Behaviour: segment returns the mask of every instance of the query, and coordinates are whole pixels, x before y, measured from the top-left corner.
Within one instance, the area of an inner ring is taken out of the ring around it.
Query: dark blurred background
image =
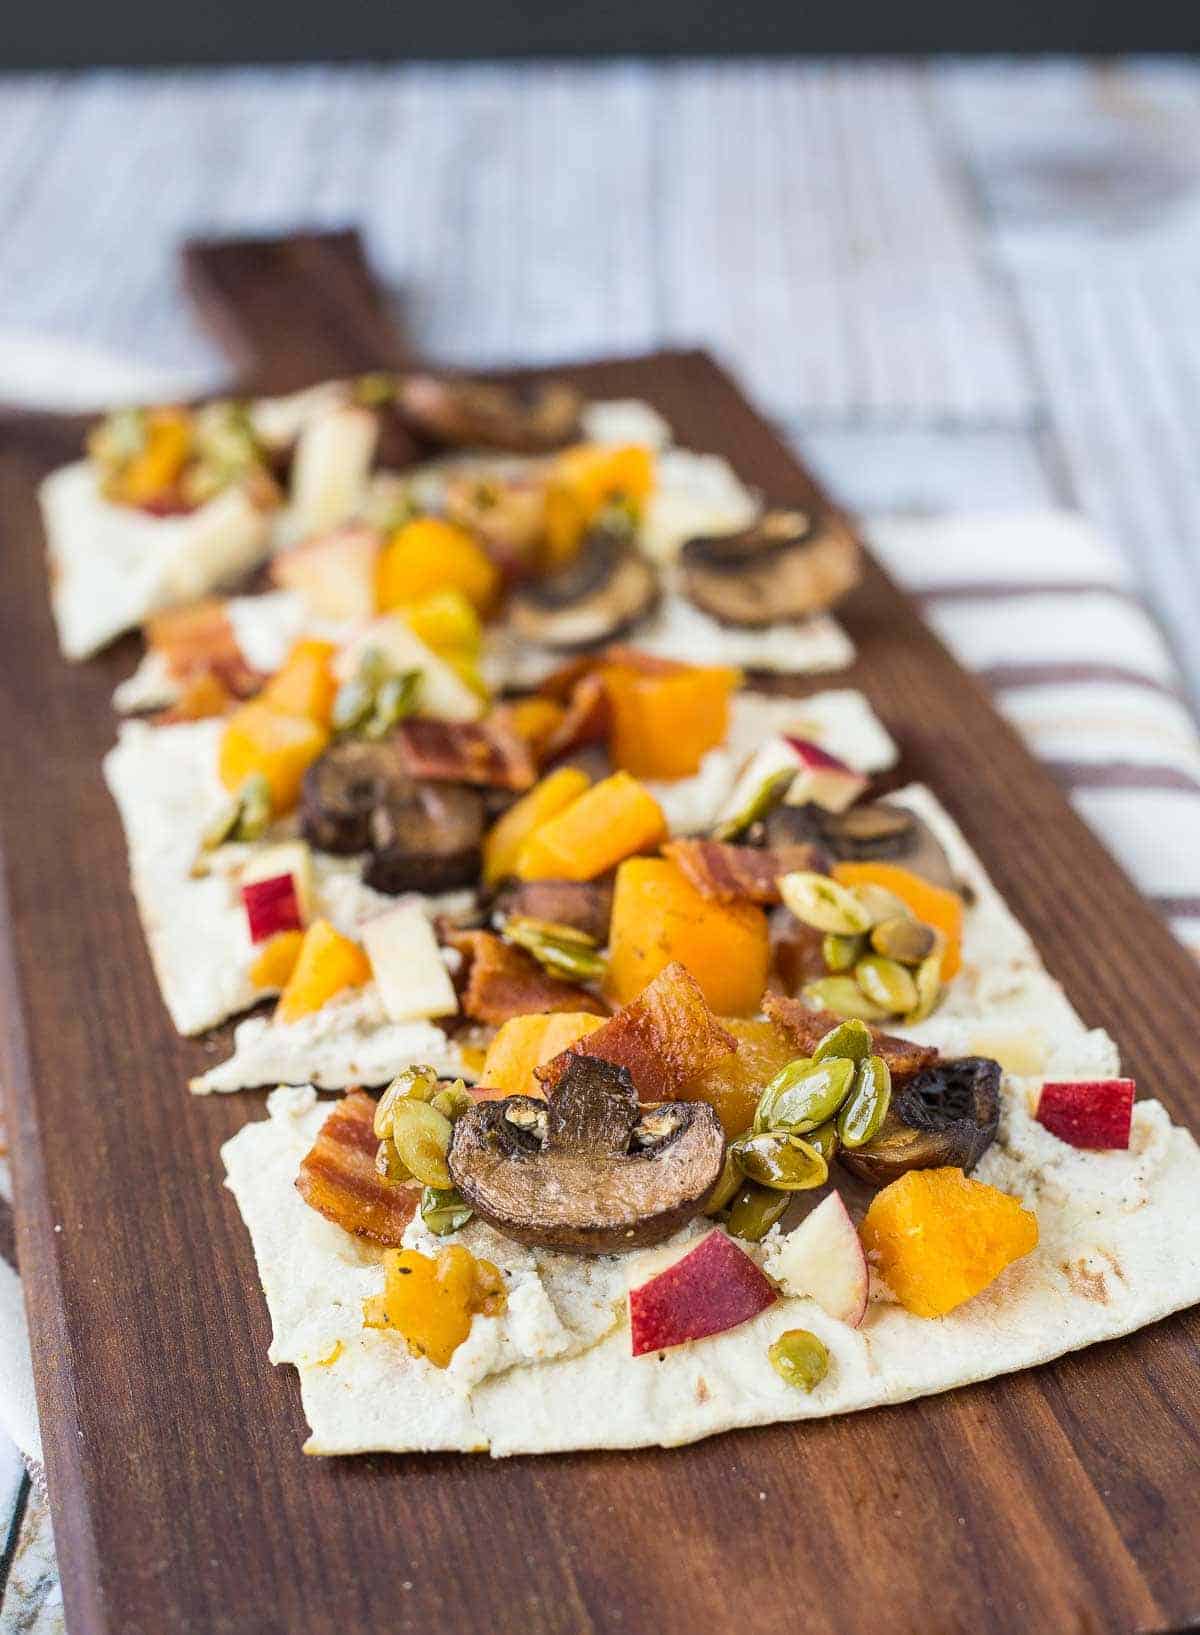
[[[1200,47],[1200,6],[1189,0],[1011,0],[1005,4],[964,4],[959,0],[860,0],[850,5],[747,0],[728,5],[688,0],[570,0],[559,5],[522,3],[518,0],[459,0],[454,4],[385,4],[378,0],[341,0],[336,6],[305,0],[252,0],[246,4],[163,5],[160,0],[60,0],[32,5],[8,3],[0,33],[0,68],[48,68],[111,65],[163,65],[573,56],[610,54],[769,55],[798,53],[1063,52],[1190,51]]]

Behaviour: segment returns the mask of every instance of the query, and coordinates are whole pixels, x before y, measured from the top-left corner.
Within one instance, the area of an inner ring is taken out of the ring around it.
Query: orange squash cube
[[[480,613],[486,613],[494,603],[500,586],[500,572],[482,546],[464,529],[436,517],[419,517],[401,526],[386,544],[379,557],[376,582],[378,607],[383,613],[421,600],[434,592],[456,588]]]
[[[518,853],[514,872],[520,880],[561,879],[580,881],[598,877],[621,860],[656,847],[666,836],[667,826],[661,809],[650,793],[626,772],[618,772],[591,787],[558,813],[535,829]]]
[[[327,919],[316,919],[304,933],[294,967],[281,995],[275,1014],[277,1021],[290,1022],[320,1009],[334,996],[345,989],[363,985],[371,978],[371,966],[365,952],[351,939],[338,932]]]
[[[448,585],[397,609],[417,637],[436,653],[463,653],[474,657],[478,655],[482,639],[482,628],[475,607],[462,590]]]
[[[291,977],[297,962],[305,933],[299,930],[277,932],[264,943],[250,970],[250,978],[254,985],[265,990],[284,989]]]
[[[610,709],[609,748],[613,765],[640,778],[671,780],[695,775],[706,752],[724,742],[728,730],[730,697],[742,681],[738,669],[679,666],[675,673],[646,674],[630,666],[618,664],[606,666],[602,672]]]
[[[528,839],[537,829],[577,800],[591,786],[588,776],[578,768],[564,766],[545,777],[503,813],[485,837],[483,845],[483,877],[485,884],[492,885],[513,873],[519,856]]]
[[[905,1309],[918,1316],[932,1318],[944,1315],[989,1286],[1009,1264],[1034,1250],[1039,1240],[1037,1216],[1022,1206],[1018,1199],[965,1175],[961,1169],[910,1170],[878,1193],[872,1202],[862,1225],[863,1246],[876,1256],[880,1272]]]
[[[606,1018],[589,1013],[564,1012],[514,1017],[502,1024],[488,1048],[480,1076],[481,1085],[501,1095],[515,1094],[541,1096],[545,1093],[534,1076],[534,1069],[545,1064],[582,1038],[605,1025]]]
[[[149,504],[172,488],[181,475],[192,451],[192,430],[190,416],[182,409],[164,408],[147,411],[144,446],[111,480],[106,489],[107,498],[131,506],[143,506]]]
[[[329,739],[328,729],[309,718],[282,713],[255,699],[231,714],[225,726],[219,752],[219,775],[225,788],[235,793],[249,776],[261,772],[270,786],[273,810],[278,816],[296,805],[304,772],[323,752]]]
[[[411,1355],[423,1357],[438,1368],[447,1368],[457,1347],[468,1337],[475,1312],[498,1316],[507,1304],[503,1279],[493,1262],[475,1258],[464,1246],[452,1243],[432,1258],[415,1250],[389,1249],[384,1254],[385,1292],[364,1302],[364,1325],[393,1330],[406,1340]]]
[[[778,1072],[801,1053],[789,1035],[774,1022],[753,1019],[721,1018],[721,1024],[737,1041],[736,1052],[714,1056],[701,1074],[689,1081],[679,1093],[678,1099],[706,1101],[714,1107],[728,1137],[734,1138],[742,1134],[751,1124],[757,1103],[765,1087]]]
[[[630,858],[617,871],[611,922],[606,995],[618,1005],[628,1004],[669,964],[678,960],[695,979],[711,1009],[724,1016],[750,1016],[759,1009],[768,974],[770,950],[767,917],[761,908],[745,902],[722,904],[703,897],[674,863],[664,858]]]
[[[291,650],[284,664],[267,683],[259,696],[260,701],[283,714],[308,717],[326,727],[329,723],[338,684],[332,670],[332,661],[336,652],[335,644],[309,638],[298,641]]]
[[[654,461],[652,451],[640,445],[617,446],[582,444],[564,450],[553,462],[546,489],[545,516],[547,568],[561,567],[574,556],[588,528],[607,506],[617,503],[626,505],[639,517],[654,487]]]
[[[835,864],[832,876],[840,883],[851,887],[867,884],[875,884],[885,888],[901,899],[917,918],[942,933],[945,940],[941,969],[943,982],[948,982],[960,970],[962,953],[963,902],[957,893],[935,885],[902,866],[884,862],[844,863]]]

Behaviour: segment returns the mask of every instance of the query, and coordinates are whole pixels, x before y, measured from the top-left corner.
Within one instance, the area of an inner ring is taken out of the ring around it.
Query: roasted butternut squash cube
[[[547,775],[503,813],[489,831],[483,843],[483,879],[486,884],[493,884],[513,873],[520,853],[526,842],[537,829],[574,802],[590,787],[590,780],[581,769],[570,767],[563,767]]]
[[[640,445],[618,446],[583,444],[564,450],[553,462],[546,488],[545,511],[546,565],[551,569],[562,566],[574,556],[588,528],[605,508],[618,503],[627,507],[639,518],[654,486],[654,461],[652,451]]]
[[[500,587],[500,572],[482,546],[464,529],[436,517],[419,517],[401,526],[382,549],[377,568],[377,604],[382,613],[406,606],[444,589],[457,589],[482,614],[493,606]]]
[[[705,754],[725,741],[728,730],[730,698],[742,679],[739,671],[731,668],[680,666],[675,673],[650,674],[617,663],[604,668],[603,676],[610,709],[609,748],[613,765],[640,778],[672,780],[695,775]]]
[[[478,656],[482,638],[482,629],[476,608],[461,589],[449,585],[398,609],[414,633],[433,651],[440,654],[453,652]]]
[[[224,727],[219,753],[219,775],[225,788],[235,793],[250,775],[262,773],[270,787],[273,810],[278,816],[296,805],[304,772],[324,751],[329,737],[327,728],[308,717],[285,714],[256,699],[232,713]]]
[[[145,420],[145,439],[143,447],[105,485],[106,497],[118,503],[136,507],[148,505],[171,490],[180,477],[191,454],[193,441],[191,419],[185,410],[170,408],[148,410]]]
[[[706,1101],[714,1107],[726,1133],[731,1139],[742,1134],[751,1124],[757,1103],[766,1086],[782,1068],[801,1054],[791,1037],[774,1022],[754,1019],[722,1018],[722,1024],[737,1041],[735,1053],[714,1056],[702,1073],[689,1081],[679,1094],[678,1099]]]
[[[589,1013],[563,1012],[514,1017],[502,1024],[488,1048],[480,1076],[482,1086],[501,1095],[543,1095],[542,1087],[534,1076],[534,1069],[545,1064],[577,1041],[605,1025],[606,1018]]]
[[[317,919],[308,928],[303,937],[292,972],[283,990],[275,1014],[278,1021],[291,1022],[320,1009],[336,995],[346,989],[363,985],[371,978],[371,966],[366,954],[356,942],[338,932],[327,919]]]
[[[617,872],[612,913],[606,995],[621,1006],[630,1002],[668,965],[676,960],[694,977],[711,1009],[724,1016],[749,1016],[759,1009],[767,978],[770,952],[767,917],[761,908],[743,901],[724,905],[703,897],[675,864],[667,859],[638,857],[623,862]]]
[[[873,884],[883,887],[901,899],[917,918],[940,932],[945,940],[942,957],[942,981],[948,983],[961,967],[963,920],[963,901],[957,893],[938,886],[900,865],[884,862],[843,863],[835,864],[833,875],[838,882],[851,887]]]
[[[389,1249],[384,1254],[385,1287],[383,1293],[363,1303],[365,1326],[393,1330],[406,1341],[411,1355],[422,1357],[438,1368],[447,1368],[457,1347],[469,1336],[474,1314],[497,1315],[504,1310],[506,1299],[503,1280],[494,1263],[474,1257],[463,1245],[453,1244],[440,1251],[434,1259],[415,1250]]]
[[[931,1318],[944,1315],[989,1286],[1009,1264],[1034,1250],[1038,1242],[1038,1219],[1014,1197],[966,1175],[958,1168],[909,1171],[876,1195],[862,1224],[864,1247],[876,1257],[881,1274],[906,1310],[916,1315]]]
[[[338,684],[332,670],[332,661],[336,651],[333,643],[306,637],[299,641],[292,648],[284,664],[268,682],[258,697],[261,702],[284,714],[307,717],[324,726],[329,724]]]
[[[516,876],[522,880],[561,879],[580,881],[597,878],[621,860],[656,847],[666,837],[667,825],[660,807],[649,792],[627,773],[619,772],[589,788],[557,814],[536,828],[520,849],[515,866]]]
[[[250,970],[250,978],[254,985],[265,990],[281,989],[286,986],[295,968],[304,938],[304,932],[299,930],[277,932],[262,947]]]

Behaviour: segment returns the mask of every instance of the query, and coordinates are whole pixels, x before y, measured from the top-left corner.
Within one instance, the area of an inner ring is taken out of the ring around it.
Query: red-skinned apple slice
[[[293,875],[288,873],[242,883],[241,893],[248,919],[251,939],[254,944],[262,942],[280,932],[301,929],[303,924],[297,891]]]
[[[775,1302],[775,1290],[755,1263],[722,1230],[714,1229],[665,1266],[651,1271],[645,1280],[629,1288],[632,1355],[636,1356],[665,1349],[720,1333],[746,1322]]]
[[[799,1226],[785,1236],[771,1263],[771,1270],[787,1296],[812,1298],[828,1315],[853,1327],[859,1327],[866,1313],[869,1293],[869,1270],[859,1234],[839,1194],[835,1192],[826,1197]]]
[[[790,805],[815,804],[830,812],[842,813],[866,791],[869,780],[811,741],[789,736],[785,740],[798,759],[799,770],[786,795],[786,803]]]
[[[1129,1147],[1132,1111],[1136,1085],[1132,1078],[1090,1081],[1056,1081],[1043,1084],[1036,1117],[1044,1127],[1064,1142],[1084,1150],[1123,1150]]]

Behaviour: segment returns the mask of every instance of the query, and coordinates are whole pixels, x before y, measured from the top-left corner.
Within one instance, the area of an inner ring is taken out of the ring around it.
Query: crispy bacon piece
[[[784,908],[778,908],[772,912],[770,919],[771,959],[771,990],[791,996],[798,995],[807,982],[825,977],[828,973],[823,950],[823,933],[806,925]]]
[[[565,706],[564,715],[546,740],[542,757],[546,763],[581,747],[602,741],[607,736],[610,714],[608,696],[603,677],[598,671],[581,676],[574,687]]]
[[[458,980],[464,982],[459,999],[464,1015],[477,1021],[498,1025],[518,1015],[581,1011],[607,1016],[607,1008],[600,999],[586,990],[549,975],[526,951],[509,945],[491,932],[480,930],[467,931],[443,929],[443,939],[463,956],[466,965]]]
[[[673,962],[604,1026],[534,1071],[548,1093],[558,1082],[574,1055],[595,1056],[627,1068],[642,1102],[650,1103],[674,1099],[718,1058],[737,1050],[737,1041],[715,1018],[694,978],[679,962]]]
[[[536,780],[537,768],[529,747],[501,719],[474,723],[412,717],[400,723],[393,734],[406,772],[411,778],[463,783],[517,790],[529,789]]]
[[[825,1010],[811,1010],[802,1000],[769,993],[764,1000],[764,1008],[768,1016],[789,1031],[803,1052],[810,1054],[822,1037],[843,1020],[832,1012]],[[894,1080],[904,1080],[937,1061],[939,1056],[938,1049],[884,1033],[868,1023],[875,1052],[885,1060]]]
[[[604,944],[608,938],[613,896],[613,877],[585,882],[558,880],[513,882],[499,890],[492,906],[493,912],[504,917],[522,916],[570,926],[589,935],[599,944]]]
[[[264,676],[248,664],[241,651],[224,602],[216,598],[209,598],[186,607],[163,612],[151,618],[145,627],[148,647],[165,655],[171,677],[184,685],[205,673],[218,679],[233,696],[240,698],[249,697],[260,689]]]
[[[235,702],[235,698],[216,673],[209,669],[197,673],[184,683],[179,697],[174,704],[156,714],[154,720],[157,725],[206,719],[226,714]]]
[[[799,870],[816,870],[824,859],[818,847],[801,843],[768,848],[730,844],[703,839],[677,839],[663,846],[661,851],[675,862],[691,883],[704,897],[723,903],[744,900],[760,904],[773,904],[781,901],[777,883],[780,876]]]
[[[375,1101],[362,1091],[352,1091],[334,1106],[301,1164],[295,1185],[306,1202],[319,1213],[351,1233],[391,1246],[401,1245],[404,1229],[416,1210],[420,1193],[418,1186],[389,1182],[375,1169],[375,1156],[379,1143],[373,1129]]]
[[[611,665],[617,665],[647,675],[677,674],[690,667],[682,662],[650,655],[630,646],[612,643],[605,648],[589,651],[566,661],[544,678],[537,689],[538,695],[566,703],[573,695],[580,681]]]

